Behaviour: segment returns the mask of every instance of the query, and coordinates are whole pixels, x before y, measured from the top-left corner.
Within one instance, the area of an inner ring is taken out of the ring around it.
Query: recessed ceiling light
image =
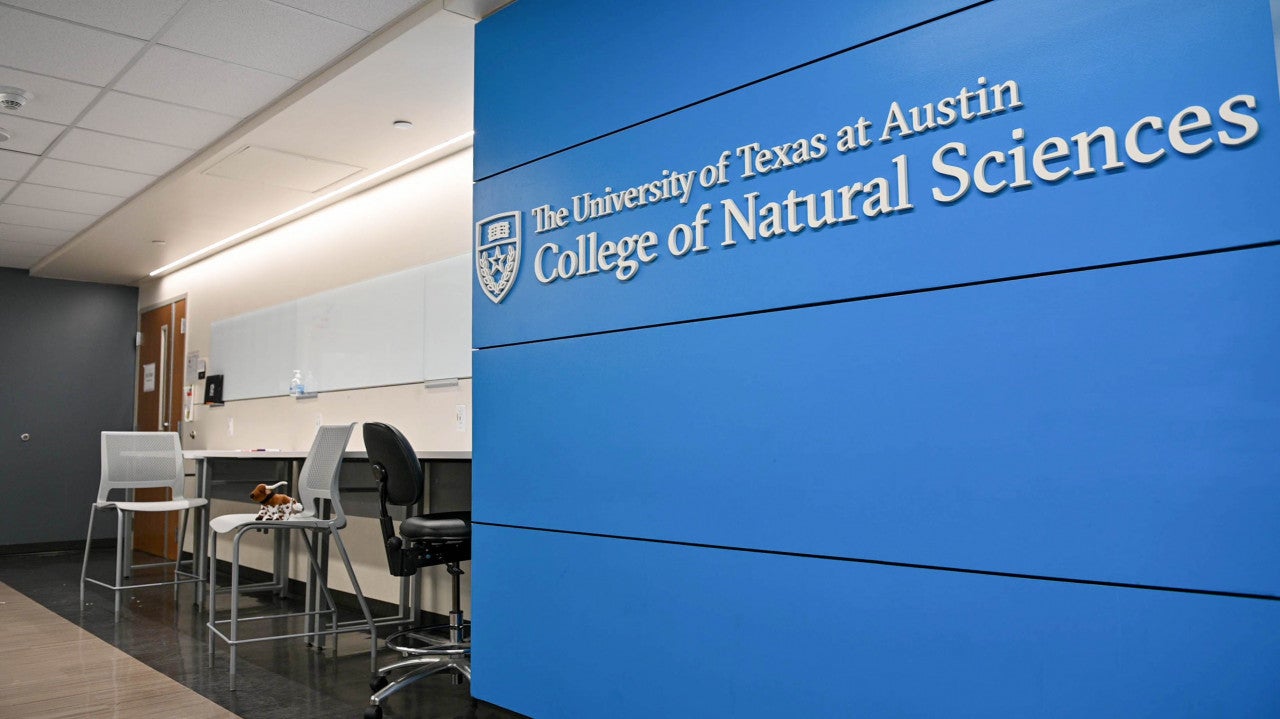
[[[394,128],[399,129],[409,129],[413,127],[413,122],[406,120],[397,120],[392,123]]]
[[[0,109],[13,111],[22,108],[32,97],[29,93],[19,88],[8,86],[0,86]]]
[[[11,138],[11,134],[6,130],[4,128],[0,128],[0,143],[7,142]]]

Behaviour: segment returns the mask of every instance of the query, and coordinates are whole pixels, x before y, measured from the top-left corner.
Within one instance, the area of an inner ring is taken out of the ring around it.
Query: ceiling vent
[[[11,111],[19,110],[31,99],[31,95],[25,91],[16,87],[0,86],[0,109]]]
[[[270,186],[315,193],[364,169],[333,161],[303,156],[283,151],[254,146],[246,146],[204,170],[204,174],[228,179],[259,183]]]

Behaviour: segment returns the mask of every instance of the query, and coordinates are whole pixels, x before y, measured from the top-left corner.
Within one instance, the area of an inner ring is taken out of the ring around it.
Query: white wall
[[[145,283],[140,289],[140,309],[186,296],[188,319],[187,350],[209,358],[211,322],[470,251],[472,150],[466,149],[267,233],[165,277]],[[183,446],[188,449],[309,448],[317,425],[377,420],[396,425],[417,449],[471,450],[471,379],[465,378],[455,387],[427,389],[422,383],[327,393],[309,401],[282,397],[227,402],[223,407],[196,406],[194,421],[183,426]],[[397,601],[399,584],[388,573],[376,519],[352,518],[343,534],[365,594],[380,600]],[[424,572],[425,609],[448,611],[448,576],[441,567]],[[266,570],[271,566],[268,544],[255,533],[245,543],[241,559],[248,566]],[[212,513],[256,511],[256,505],[214,501]],[[350,588],[340,564],[330,567],[330,585],[343,591]],[[304,577],[304,559],[295,551],[291,571],[294,578]],[[455,405],[467,405],[465,430],[456,429]],[[364,449],[358,426],[349,447]],[[469,611],[468,583],[464,582],[464,608]]]

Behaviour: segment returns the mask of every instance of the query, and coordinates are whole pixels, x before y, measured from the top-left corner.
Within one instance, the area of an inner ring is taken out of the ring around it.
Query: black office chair
[[[387,503],[410,508],[422,500],[424,479],[421,465],[411,445],[396,428],[382,423],[370,422],[363,425],[363,436],[372,472],[379,485],[380,521],[390,573],[399,577],[411,576],[423,567],[444,564],[452,578],[452,604],[448,624],[408,629],[388,636],[384,644],[408,658],[379,669],[371,683],[373,694],[364,715],[366,719],[381,719],[383,700],[415,681],[443,671],[453,670],[470,680],[470,623],[464,619],[460,606],[460,562],[471,559],[471,523],[469,511],[441,512],[410,516],[401,522],[399,536],[395,532]],[[402,671],[406,672],[393,681],[388,677]]]

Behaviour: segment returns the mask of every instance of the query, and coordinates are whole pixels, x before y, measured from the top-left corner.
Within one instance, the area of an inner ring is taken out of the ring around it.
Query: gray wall
[[[33,278],[24,271],[0,268],[0,547],[84,540],[90,504],[95,496],[99,472],[99,432],[132,429],[137,301],[137,288]],[[112,522],[99,522],[104,536],[113,533]],[[20,440],[23,432],[32,435],[27,443]]]

